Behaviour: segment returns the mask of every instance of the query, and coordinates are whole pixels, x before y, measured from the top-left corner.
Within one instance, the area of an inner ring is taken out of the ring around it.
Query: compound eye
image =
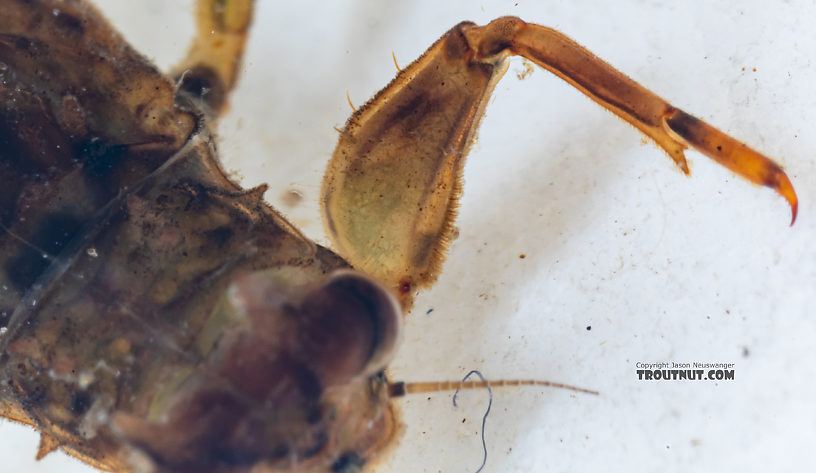
[[[402,312],[396,299],[389,290],[371,278],[353,270],[340,270],[331,274],[324,283],[306,295],[301,306],[298,334],[299,350],[301,356],[325,386],[343,384],[356,377],[368,377],[382,370],[393,357],[402,335]]]

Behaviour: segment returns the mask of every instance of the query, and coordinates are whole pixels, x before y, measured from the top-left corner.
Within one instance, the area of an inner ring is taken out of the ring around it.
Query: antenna
[[[388,397],[393,398],[401,397],[409,394],[413,394],[455,390],[453,397],[453,405],[456,406],[456,398],[460,390],[486,388],[489,394],[489,403],[486,411],[482,419],[481,439],[484,454],[481,465],[475,473],[480,473],[486,465],[487,457],[487,447],[485,439],[485,429],[486,421],[491,409],[493,400],[492,387],[513,386],[537,386],[559,388],[587,394],[598,395],[597,391],[587,389],[550,381],[526,379],[487,381],[478,370],[472,370],[460,381],[412,382],[394,382],[388,384]],[[480,381],[467,381],[474,374],[479,377]]]
[[[456,391],[466,389],[470,389],[491,388],[509,386],[535,386],[559,388],[587,394],[599,395],[598,391],[591,390],[556,382],[542,380],[522,379],[516,379],[514,380],[503,380],[489,381],[485,380],[475,381],[445,381],[423,382],[393,382],[388,384],[388,393],[391,398],[401,397],[410,394],[426,393],[444,391]]]

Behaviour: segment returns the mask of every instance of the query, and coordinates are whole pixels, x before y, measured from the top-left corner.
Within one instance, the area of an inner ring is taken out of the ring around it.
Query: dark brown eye
[[[331,469],[332,473],[359,473],[366,462],[355,453],[351,452],[342,456],[333,464]]]
[[[372,375],[384,368],[391,359],[400,340],[402,316],[398,303],[388,290],[372,279],[354,271],[344,270],[333,273],[324,283],[306,296],[301,306],[298,338],[300,354],[325,385],[342,384],[355,377]]]

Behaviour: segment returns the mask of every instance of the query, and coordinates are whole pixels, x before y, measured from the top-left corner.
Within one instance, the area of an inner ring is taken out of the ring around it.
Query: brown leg
[[[175,75],[180,81],[180,88],[203,100],[216,116],[224,110],[228,94],[235,85],[252,17],[254,0],[198,0],[196,8],[196,35],[186,57],[176,68]]]
[[[797,201],[791,184],[778,164],[703,122],[674,107],[619,72],[570,39],[555,30],[508,17],[495,20],[485,27],[462,22],[444,35],[423,56],[399,73],[395,80],[349,118],[326,172],[321,193],[327,230],[339,252],[357,268],[389,283],[400,295],[403,305],[409,308],[416,288],[431,284],[437,276],[451,234],[461,187],[462,167],[492,89],[505,71],[507,56],[522,55],[558,75],[604,107],[635,126],[662,147],[684,172],[689,173],[683,151],[690,146],[753,182],[771,187],[788,200],[795,220]]]
[[[629,122],[651,138],[668,153],[685,174],[690,173],[682,150],[691,147],[754,183],[773,188],[788,201],[792,209],[792,224],[796,217],[797,201],[792,185],[780,167],[768,158],[704,122],[673,106],[635,82],[558,31],[546,27],[526,23],[516,18],[497,19],[485,27],[470,27],[464,34],[477,51],[477,56],[487,59],[508,53],[525,57],[554,73],[580,90],[602,106]]]

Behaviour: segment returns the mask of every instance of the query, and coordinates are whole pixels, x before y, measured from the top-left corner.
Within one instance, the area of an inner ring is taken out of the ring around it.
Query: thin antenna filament
[[[569,390],[598,396],[599,392],[592,390],[555,382],[539,380],[531,380],[527,380],[463,381],[410,382],[396,382],[390,383],[388,387],[389,397],[399,397],[410,394],[426,393],[444,391],[452,391],[466,389],[476,389],[493,387],[516,386],[533,386],[550,387]]]

